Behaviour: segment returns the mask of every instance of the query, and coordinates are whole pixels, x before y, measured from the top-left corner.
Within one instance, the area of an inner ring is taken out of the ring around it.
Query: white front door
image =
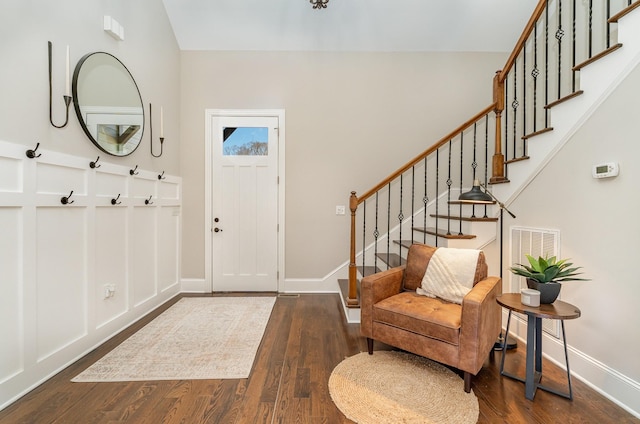
[[[278,291],[278,117],[211,117],[212,155],[212,203],[211,207],[212,221],[212,291]]]

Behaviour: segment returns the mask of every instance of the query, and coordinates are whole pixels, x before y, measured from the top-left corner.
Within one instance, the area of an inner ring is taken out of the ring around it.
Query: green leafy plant
[[[563,259],[559,260],[554,256],[550,258],[541,256],[537,259],[529,255],[526,255],[530,265],[517,264],[509,269],[515,274],[535,280],[541,283],[572,281],[589,281],[587,279],[575,277],[583,273],[577,271],[583,267],[573,267],[573,263],[567,262],[570,259]]]

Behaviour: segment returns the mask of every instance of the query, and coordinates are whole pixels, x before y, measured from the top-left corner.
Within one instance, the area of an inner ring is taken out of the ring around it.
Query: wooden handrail
[[[374,187],[358,198],[356,206],[362,203],[396,178],[408,170],[419,162],[455,137],[476,122],[483,116],[486,115],[495,109],[495,104],[491,104],[480,112],[461,125],[420,154],[383,180]]]
[[[546,7],[547,0],[540,0],[523,31],[505,65],[500,75],[500,82],[504,81],[515,62],[517,57],[531,34],[538,20],[544,11]]]
[[[611,23],[616,23],[620,20],[619,19],[625,16],[635,9],[639,7],[640,7],[640,1],[636,1],[610,18],[609,18],[608,22]]]

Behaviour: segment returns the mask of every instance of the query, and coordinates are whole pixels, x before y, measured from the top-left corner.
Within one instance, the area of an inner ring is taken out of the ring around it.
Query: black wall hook
[[[40,143],[38,142],[35,148],[36,149],[28,149],[26,152],[26,156],[31,159],[36,158],[41,156],[41,154],[37,154],[36,156],[36,151],[38,150]]]
[[[61,204],[65,205],[74,203],[74,201],[70,199],[73,194],[73,190],[72,189],[70,193],[68,196],[64,197],[61,198]]]
[[[118,205],[122,203],[121,201],[118,201],[120,197],[120,193],[119,193],[116,198],[112,198],[111,200],[111,204],[114,205]]]
[[[164,175],[165,171],[163,170],[161,174],[158,175],[158,180],[163,180],[167,178]]]
[[[139,172],[137,172],[138,165],[137,164],[134,168],[129,171],[130,175],[138,175]]]
[[[151,202],[152,196],[150,196],[149,199],[145,199],[145,205],[149,205],[153,204],[152,200]]]
[[[97,165],[98,162],[100,158],[100,156],[98,156],[96,160],[91,162],[90,163],[90,168],[94,169],[97,168],[101,167],[101,165]]]

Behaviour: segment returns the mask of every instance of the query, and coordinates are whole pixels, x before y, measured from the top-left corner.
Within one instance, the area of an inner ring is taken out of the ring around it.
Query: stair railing
[[[350,204],[351,213],[348,306],[359,305],[357,289],[357,262],[361,262],[360,272],[364,275],[378,270],[378,258],[383,255],[386,266],[402,263],[401,249],[415,240],[415,222],[423,222],[421,242],[438,245],[438,238],[452,235],[452,207],[458,207],[461,216],[463,207],[451,200],[475,179],[483,179],[477,172],[484,167],[484,181],[494,184],[508,182],[508,164],[528,159],[528,142],[532,137],[552,130],[549,113],[552,107],[582,93],[579,89],[579,69],[621,47],[617,40],[617,20],[640,5],[640,0],[540,0],[533,12],[505,65],[493,78],[493,103],[392,174],[361,196],[351,191]],[[437,233],[442,221],[446,222],[446,234]],[[435,230],[427,228],[428,216],[433,219]],[[398,245],[398,254],[392,257],[392,243]],[[478,148],[478,140],[483,137],[484,148]],[[410,234],[410,239],[403,241],[403,231]],[[457,235],[463,236],[461,219]],[[491,177],[487,176],[491,157]],[[357,234],[357,228],[362,228],[361,238]],[[417,177],[421,186],[418,190]]]
[[[503,98],[502,102],[495,98],[500,131],[496,132],[496,144],[491,183],[508,182],[508,164],[528,159],[528,142],[535,136],[552,130],[549,113],[551,108],[583,93],[579,88],[579,69],[622,46],[617,41],[617,22],[620,17],[639,6],[638,1],[624,0],[589,0],[585,1],[569,0],[541,0],[536,7],[508,60],[494,83],[494,95]]]
[[[461,220],[454,229],[451,224],[454,208],[461,217],[463,205],[455,202],[459,193],[471,188],[475,179],[487,181],[489,170],[489,159],[493,152],[490,140],[495,132],[494,120],[489,117],[495,110],[495,105],[491,104],[359,197],[355,191],[351,192],[350,201],[351,220],[348,306],[358,305],[357,290],[358,263],[362,264],[360,269],[361,275],[377,272],[380,254],[386,256],[380,261],[388,268],[401,258],[402,249],[415,241],[437,245],[439,237],[464,237]],[[427,228],[429,214],[435,221],[435,229]],[[441,227],[440,222],[445,222],[446,227],[439,236],[436,230]],[[361,228],[361,238],[357,238],[357,228]],[[391,257],[392,250],[397,247],[398,253]],[[416,238],[416,227],[420,235]]]

